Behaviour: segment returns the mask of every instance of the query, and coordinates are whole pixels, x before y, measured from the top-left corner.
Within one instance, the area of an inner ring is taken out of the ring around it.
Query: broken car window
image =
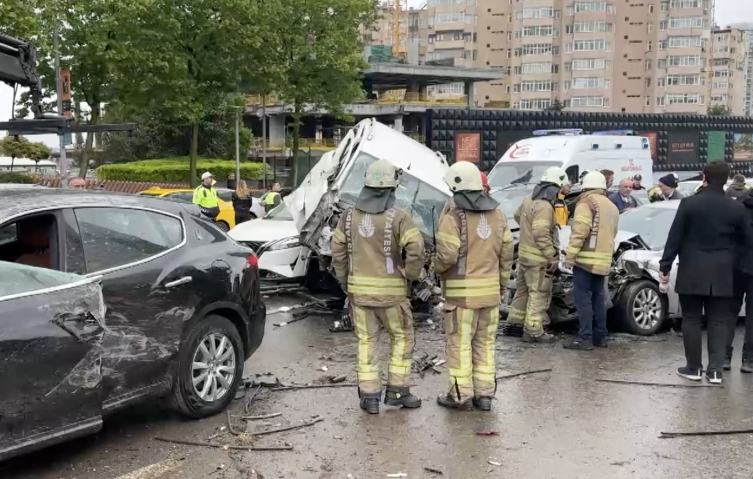
[[[0,261],[0,298],[6,296],[29,292],[74,283],[83,279],[83,277],[73,274],[60,272],[58,271],[19,264]]]
[[[265,220],[284,221],[293,221],[293,217],[289,212],[286,205],[282,203],[276,207],[269,212],[264,218]]]
[[[662,208],[642,207],[622,213],[619,218],[619,229],[639,235],[644,242],[653,250],[662,250],[665,246],[669,231],[673,222],[677,209],[660,207]]]
[[[74,211],[79,225],[88,272],[90,273],[125,265],[148,258],[179,245],[183,240],[183,230],[181,222],[176,218],[149,211],[120,208],[82,208]]]
[[[563,166],[561,162],[546,162],[542,161],[520,162],[516,161],[508,164],[498,165],[494,167],[488,177],[488,181],[491,188],[501,188],[511,184],[538,183],[548,168],[555,166],[559,167]]]

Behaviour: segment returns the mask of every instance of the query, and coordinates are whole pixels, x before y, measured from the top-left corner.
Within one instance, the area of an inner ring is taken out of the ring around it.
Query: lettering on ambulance
[[[395,209],[391,209],[386,212],[386,220],[385,224],[383,250],[385,255],[386,267],[386,271],[388,275],[394,274],[394,264],[392,254],[393,224],[395,213]]]
[[[512,151],[509,156],[512,159],[519,159],[527,156],[530,152],[530,146],[526,145],[515,146],[515,150]]]
[[[628,165],[623,166],[621,167],[621,171],[626,172],[633,172],[642,171],[642,166],[639,164],[635,164],[634,160],[633,159],[629,159],[628,161]]]

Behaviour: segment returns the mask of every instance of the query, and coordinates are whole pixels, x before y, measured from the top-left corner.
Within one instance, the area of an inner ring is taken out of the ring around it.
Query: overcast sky
[[[749,22],[753,23],[753,0],[716,0],[715,20],[718,25],[724,27],[733,22]],[[3,83],[0,83],[0,120],[5,120],[10,118],[11,113],[12,93],[12,89]],[[52,147],[58,148],[58,141],[56,136],[48,135],[39,135],[32,138],[32,141],[42,141]],[[408,0],[408,5],[414,7],[418,7],[425,3],[425,0]],[[0,136],[5,135],[1,131]]]

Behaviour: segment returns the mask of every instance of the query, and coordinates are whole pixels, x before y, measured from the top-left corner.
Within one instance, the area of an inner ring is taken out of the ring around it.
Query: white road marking
[[[168,460],[153,464],[120,476],[115,479],[160,479],[165,474],[182,468],[183,461],[171,460]]]

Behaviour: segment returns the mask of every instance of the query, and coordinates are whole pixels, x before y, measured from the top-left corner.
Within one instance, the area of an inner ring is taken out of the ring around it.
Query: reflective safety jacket
[[[357,306],[378,307],[388,307],[404,302],[408,294],[408,282],[418,280],[425,262],[423,237],[414,224],[410,215],[404,211],[394,208],[379,214],[369,214],[353,208],[345,212],[341,217],[333,236],[331,247],[334,267],[337,278],[346,289],[352,302]]]
[[[555,210],[552,204],[542,199],[533,200],[529,195],[524,200],[513,216],[520,227],[519,235],[518,260],[520,264],[533,267],[548,266],[559,262],[559,239],[558,226],[555,216]]]
[[[504,213],[497,209],[489,211],[479,212],[458,209],[452,204],[440,221],[439,229],[436,235],[437,251],[434,264],[436,273],[440,274],[446,303],[466,309],[474,309],[499,306],[501,289],[507,286],[512,265],[514,247],[512,234],[508,226]]]
[[[567,225],[569,217],[569,210],[564,200],[565,196],[560,194],[553,204],[554,208],[556,221],[559,226],[563,226]]]
[[[219,204],[218,195],[216,189],[212,187],[206,187],[200,184],[194,191],[193,199],[193,203],[198,205],[203,208],[217,208]]]
[[[614,243],[618,228],[619,210],[605,195],[604,190],[593,190],[583,193],[579,198],[575,209],[572,229],[568,245],[566,249],[566,265],[571,266],[576,266],[594,274],[606,276],[610,273],[614,248]]]

